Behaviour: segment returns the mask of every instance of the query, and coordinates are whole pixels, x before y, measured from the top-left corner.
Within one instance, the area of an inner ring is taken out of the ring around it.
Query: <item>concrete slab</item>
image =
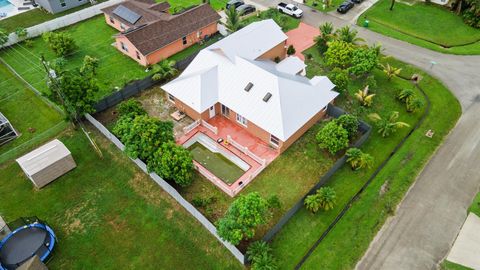
[[[307,24],[300,21],[298,28],[285,32],[288,37],[287,46],[293,45],[296,50],[295,56],[299,57],[300,59],[305,60],[304,55],[301,53],[315,44],[314,38],[320,34],[320,32],[318,28]]]
[[[480,219],[476,214],[470,213],[467,218],[447,258],[447,260],[467,267],[479,270],[480,268]]]

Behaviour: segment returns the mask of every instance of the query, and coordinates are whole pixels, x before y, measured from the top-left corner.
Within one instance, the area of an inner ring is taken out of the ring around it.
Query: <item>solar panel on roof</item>
[[[119,5],[113,12],[113,13],[131,24],[135,24],[142,16],[136,13],[122,5]]]

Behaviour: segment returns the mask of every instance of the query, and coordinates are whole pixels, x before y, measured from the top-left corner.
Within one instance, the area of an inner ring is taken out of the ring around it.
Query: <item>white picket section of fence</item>
[[[232,145],[240,151],[247,155],[263,166],[267,165],[266,164],[266,160],[259,157],[249,150],[248,147],[246,147],[242,145],[234,140],[232,138],[230,135],[227,135],[227,139],[228,143]]]
[[[146,164],[142,161],[138,159],[131,159],[141,170],[147,174],[166,192],[172,197],[194,217],[198,221],[231,252],[234,257],[242,264],[245,264],[245,257],[243,253],[238,250],[235,246],[226,241],[222,240],[218,234],[215,226],[192,205],[188,201],[184,199],[178,191],[167,182],[155,173],[150,173],[148,172]],[[88,121],[94,126],[107,138],[116,145],[119,149],[123,151],[125,147],[112,133],[99,122],[89,114],[84,115]]]
[[[229,189],[227,184],[213,174],[201,165],[198,162],[194,161],[194,165],[196,170],[206,178],[230,196],[232,197],[235,195],[232,190]]]
[[[189,133],[198,126],[200,125],[200,121],[198,120],[195,121],[189,125],[183,128],[183,131],[185,135]]]
[[[203,120],[201,120],[201,125],[208,129],[216,135],[218,134],[218,128],[214,126]]]

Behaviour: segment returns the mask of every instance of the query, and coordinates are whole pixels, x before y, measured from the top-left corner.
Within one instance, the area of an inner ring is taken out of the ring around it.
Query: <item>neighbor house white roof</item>
[[[57,139],[56,139],[44,145],[21,157],[16,160],[17,162],[24,171],[26,173],[31,176],[39,172],[60,160],[72,154],[67,148],[66,148],[64,144]]]
[[[273,61],[256,59],[285,40],[285,35],[272,19],[254,23],[212,45],[202,50],[183,73],[176,79],[163,86],[164,90],[195,110],[201,113],[218,102],[223,104],[264,130],[285,141],[327,105],[339,94],[331,90],[336,86],[326,77],[315,77],[311,79],[298,75],[294,75],[300,66],[295,58],[277,64]],[[244,90],[249,83],[254,84],[249,91]],[[269,93],[271,97],[266,103],[263,98]]]

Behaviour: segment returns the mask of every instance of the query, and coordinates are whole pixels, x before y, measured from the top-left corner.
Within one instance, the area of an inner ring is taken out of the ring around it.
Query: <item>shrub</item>
[[[218,235],[224,240],[228,241],[237,246],[242,240],[252,238],[255,234],[257,226],[267,223],[271,216],[271,212],[269,212],[268,202],[256,192],[254,192],[241,196],[232,203],[223,217],[217,221]]]
[[[209,205],[215,201],[216,199],[216,198],[212,196],[212,197],[205,198],[197,197],[193,198],[192,203],[195,207],[205,207]]]
[[[273,270],[277,269],[277,263],[273,255],[271,254],[272,250],[268,243],[261,241],[256,241],[249,245],[246,253],[247,257],[252,263],[252,269],[263,270]]]
[[[267,200],[269,207],[273,209],[277,209],[281,208],[281,202],[277,195],[276,194],[272,194]]]
[[[74,40],[73,39],[70,35],[64,32],[56,33],[51,32],[47,32],[42,35],[42,36],[44,40],[49,46],[52,51],[58,56],[62,56],[64,57],[73,52],[77,47]]]
[[[6,43],[8,42],[9,36],[6,30],[5,30],[1,28],[0,29],[0,46],[2,46]]]
[[[350,66],[352,59],[352,55],[355,49],[355,47],[353,44],[342,41],[333,41],[329,43],[329,47],[325,53],[326,65],[333,67],[338,67],[345,68]]]
[[[397,96],[397,99],[405,103],[408,103],[411,99],[415,98],[415,94],[414,90],[410,89],[404,89],[400,91]]]
[[[332,155],[339,151],[347,147],[349,140],[349,135],[347,130],[340,125],[335,121],[330,121],[317,133],[316,138],[319,144],[322,149],[327,149]]]
[[[370,48],[361,47],[355,49],[352,54],[351,64],[352,66],[347,70],[351,73],[357,76],[363,75],[371,72],[378,64],[378,55],[375,50]]]
[[[189,186],[193,180],[193,172],[194,168],[193,163],[193,158],[191,152],[181,146],[176,145],[174,141],[169,141],[162,144],[160,148],[154,152],[153,156],[149,158],[148,169],[157,173],[158,175],[167,180],[173,181],[177,184],[183,187]]]
[[[350,79],[347,71],[337,67],[335,67],[328,75],[328,77],[336,87],[336,90],[340,92],[345,92],[348,90],[348,86]]]
[[[407,127],[411,126],[410,125],[404,122],[397,121],[398,117],[399,117],[399,113],[395,111],[392,111],[387,119],[382,117],[376,113],[370,114],[369,117],[372,121],[376,122],[378,130],[378,133],[380,133],[382,137],[386,137],[393,133],[394,133],[400,128]]]
[[[15,30],[15,33],[20,40],[21,40],[27,37],[28,33],[28,30],[25,28],[21,27],[17,27]]]
[[[120,116],[128,116],[132,118],[135,118],[136,116],[145,115],[147,114],[142,105],[141,102],[138,101],[134,99],[129,99],[119,104],[117,109]]]
[[[343,128],[347,130],[350,139],[351,138],[357,133],[359,125],[359,121],[357,117],[353,115],[349,114],[345,114],[343,115],[342,115],[338,118],[336,120],[338,124],[340,124]]]
[[[408,112],[415,112],[422,108],[424,104],[423,105],[423,101],[419,98],[417,97],[413,97],[415,98],[409,100],[406,104],[407,113]]]
[[[295,54],[296,52],[296,50],[293,45],[289,45],[289,47],[287,49],[287,55],[290,56]]]
[[[372,89],[378,88],[377,87],[377,82],[374,75],[370,75],[366,78],[365,82],[365,86],[367,86],[367,85]]]
[[[356,92],[355,95],[355,96],[362,106],[366,107],[370,107],[371,106],[373,102],[373,96],[374,98],[375,94],[369,94],[369,85],[366,85],[363,90],[358,90],[357,94]]]
[[[96,73],[96,71],[99,65],[99,59],[86,55],[84,58],[82,66],[79,71],[83,74],[91,74],[95,75]]]
[[[347,162],[349,162],[352,168],[353,169],[357,170],[358,169],[365,168],[369,168],[373,165],[373,161],[374,161],[372,156],[366,153],[363,153],[360,149],[355,148],[351,148],[346,151],[347,158]]]
[[[320,208],[320,202],[318,198],[317,194],[313,194],[307,196],[304,201],[304,204],[307,210],[311,211],[312,213],[316,213]]]
[[[329,187],[321,187],[321,188],[317,190],[315,194],[310,195],[305,198],[304,203],[305,207],[310,211],[315,214],[318,210],[322,209],[326,211],[333,209],[334,206],[336,201],[336,193],[333,188]]]

